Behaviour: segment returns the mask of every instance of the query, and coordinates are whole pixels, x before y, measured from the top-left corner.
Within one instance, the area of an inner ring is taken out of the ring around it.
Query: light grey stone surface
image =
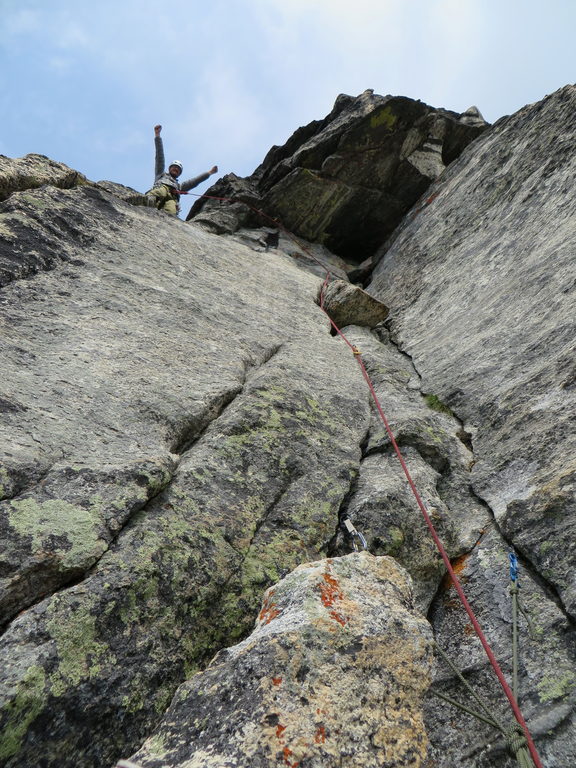
[[[473,487],[491,508],[501,529],[557,592],[569,613],[576,615],[576,505],[574,456],[576,452],[576,398],[574,359],[576,331],[576,198],[573,187],[576,159],[572,150],[575,138],[571,119],[576,103],[576,87],[568,87],[504,120],[470,147],[436,184],[419,214],[403,227],[377,269],[368,291],[391,306],[393,335],[412,358],[426,388],[452,408],[474,438]]]
[[[576,295],[574,161],[572,117],[576,103],[576,87],[568,87],[500,122],[468,148],[427,193],[398,230],[390,248],[384,251],[368,291],[389,305],[391,337],[411,359],[421,379],[422,389],[450,407],[462,423],[473,450],[471,488],[493,516],[492,534],[461,564],[468,592],[498,658],[510,659],[509,617],[499,622],[507,573],[506,550],[513,544],[527,569],[533,613],[542,618],[540,640],[522,645],[521,702],[548,767],[570,764],[576,755],[574,732],[575,600],[576,499],[574,482],[575,424],[574,354]],[[488,750],[478,743],[498,743],[498,734],[486,732],[474,719],[465,724],[479,734],[466,753],[456,727],[446,726],[449,711],[459,722],[461,714],[433,700],[429,723],[437,765],[450,766],[463,759],[475,766],[511,765],[502,744]],[[443,611],[440,593],[432,609],[433,624],[475,682],[480,682],[495,710],[503,713],[501,694],[479,651],[477,644],[454,599],[447,599],[451,609]]]
[[[36,155],[3,165],[6,200],[0,204],[0,342],[4,370],[0,385],[0,601],[4,623],[0,646],[0,764],[4,768],[100,768],[136,751],[154,731],[182,680],[201,687],[211,655],[249,635],[263,592],[303,562],[348,554],[352,545],[338,524],[347,514],[365,535],[372,553],[395,556],[414,577],[417,605],[427,610],[437,637],[505,718],[501,693],[453,596],[380,421],[376,418],[356,357],[342,340],[330,336],[330,324],[316,303],[324,274],[309,256],[293,260],[287,233],[255,250],[254,233],[263,223],[246,221],[243,203],[234,204],[230,225],[250,240],[250,247],[149,209],[126,205],[132,191],[110,183],[94,184]],[[574,762],[574,384],[573,135],[574,87],[569,87],[499,123],[471,146],[409,213],[383,258],[369,291],[392,310],[384,326],[343,328],[365,364],[401,449],[505,673],[510,659],[506,556],[511,542],[521,554],[524,602],[539,627],[532,643],[521,623],[520,699],[547,768]],[[470,721],[474,740],[460,733],[461,715],[431,699],[425,716],[432,746],[426,768],[447,768],[464,760],[473,768],[512,768],[499,738]],[[272,166],[282,179],[289,156],[313,158],[331,147],[313,139],[324,129],[320,121],[296,132],[284,148],[275,148],[256,174],[261,181]],[[457,696],[453,676],[439,663],[435,684]],[[349,96],[340,98],[330,119],[354,107]],[[479,122],[474,110],[451,123]],[[355,307],[342,322],[361,322]],[[443,160],[455,150],[445,136]],[[433,162],[436,145],[420,159]],[[391,750],[394,734],[382,738]]]
[[[456,557],[471,549],[491,520],[487,510],[470,491],[470,474],[473,464],[473,455],[468,445],[468,438],[460,423],[448,409],[421,390],[421,381],[409,358],[392,345],[386,328],[379,328],[375,334],[366,328],[350,327],[344,329],[347,339],[359,349],[382,409],[420,495],[431,514],[435,526],[450,556]],[[394,556],[410,573],[414,581],[415,596],[420,609],[426,612],[444,574],[444,567],[378,411],[373,403],[370,429],[365,442],[359,475],[345,505],[345,511],[366,539],[372,553]],[[342,553],[346,550],[338,547],[335,551]]]
[[[521,561],[519,568],[520,604],[526,614],[519,613],[518,628],[519,637],[518,648],[519,670],[518,700],[543,764],[550,767],[570,765],[574,759],[576,685],[573,630],[570,620],[555,602],[536,574],[532,574]],[[508,546],[494,529],[483,535],[475,550],[454,563],[461,581],[508,681],[512,684],[512,605],[509,591]],[[449,768],[458,763],[485,768],[494,766],[514,768],[519,764],[508,753],[503,735],[498,731],[430,694],[427,701],[426,724],[431,741],[430,760],[441,768]],[[453,588],[446,579],[430,615],[437,642],[464,674],[467,680],[488,704],[490,713],[505,727],[510,727],[514,720],[508,703]],[[434,687],[478,711],[479,707],[445,663],[439,658]]]
[[[422,723],[421,700],[431,675],[432,651],[430,626],[414,609],[408,576],[392,558],[375,558],[366,552],[302,565],[266,593],[255,629],[245,641],[218,654],[207,669],[180,687],[159,729],[131,759],[144,768],[219,768],[224,765],[251,768],[265,768],[270,765],[349,766],[374,767],[423,766],[428,742]]]
[[[388,308],[362,289],[345,281],[333,280],[323,285],[318,301],[338,329],[351,324],[372,328],[383,322],[388,315]]]
[[[321,280],[271,253],[259,253],[151,209],[130,207],[95,189],[44,190],[13,194],[0,215],[8,241],[15,223],[43,242],[44,231],[53,231],[66,258],[24,280],[15,275],[2,291],[2,484],[2,581],[6,628],[1,643],[2,756],[4,765],[70,765],[99,766],[136,747],[169,701],[176,685],[216,650],[249,630],[264,589],[299,563],[318,556],[337,526],[339,508],[357,469],[369,418],[368,399],[348,348],[330,335],[328,321],[315,302]],[[76,229],[57,227],[65,209],[70,210]]]

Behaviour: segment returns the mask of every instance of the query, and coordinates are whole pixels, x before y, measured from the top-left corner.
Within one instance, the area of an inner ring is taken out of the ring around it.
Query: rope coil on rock
[[[264,212],[241,200],[191,193],[193,196],[233,203],[241,202],[254,212],[273,223],[275,227],[279,228],[313,260],[325,270],[326,275],[320,291],[319,306],[327,317],[334,331],[350,348],[361,370],[362,375],[366,382],[378,413],[419,508],[445,566],[453,585],[479,639],[513,712],[528,748],[528,761],[532,757],[534,768],[543,768],[531,735],[517,702],[516,697],[511,689],[468,601],[439,536],[419,493],[382,408],[373,383],[363,362],[361,353],[347,338],[343,332],[336,324],[324,307],[325,290],[332,276],[329,267],[298,241],[293,234],[278,221]],[[529,763],[523,762],[520,768],[533,768]]]

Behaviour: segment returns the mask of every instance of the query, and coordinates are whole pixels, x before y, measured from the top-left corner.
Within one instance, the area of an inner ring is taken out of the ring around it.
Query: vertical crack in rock
[[[457,557],[472,549],[487,523],[486,511],[470,492],[470,471],[474,457],[461,435],[462,425],[454,415],[422,395],[420,377],[411,359],[391,342],[387,330],[381,326],[374,331],[350,326],[345,329],[349,341],[358,347],[396,439],[420,493],[430,509],[433,521],[451,557]],[[346,500],[346,508],[356,526],[368,540],[370,551],[395,557],[410,571],[414,579],[418,604],[425,610],[435,594],[444,572],[444,566],[415,501],[386,431],[374,408],[372,424],[363,449],[363,456],[354,490]],[[342,537],[337,537],[330,551],[342,554]]]
[[[221,416],[224,411],[242,391],[250,369],[266,364],[279,351],[280,345],[275,345],[263,353],[258,363],[247,363],[243,381],[229,391],[215,396],[201,414],[195,414],[178,425],[168,465],[156,482],[147,481],[144,474],[134,476],[129,473],[124,482],[128,483],[134,479],[144,488],[145,498],[140,500],[135,498],[127,507],[121,518],[107,521],[107,530],[99,531],[101,544],[95,552],[79,558],[77,565],[70,561],[70,550],[76,546],[74,541],[68,549],[69,538],[63,529],[60,543],[52,531],[41,539],[47,551],[45,559],[40,558],[36,550],[28,568],[23,561],[24,554],[19,553],[17,575],[5,579],[0,594],[0,607],[2,618],[0,636],[5,631],[14,615],[29,608],[49,596],[81,583],[94,569],[136,513],[146,514],[148,507],[168,488],[175,477],[182,457],[202,436],[211,424]],[[30,507],[30,514],[36,514],[37,509],[47,508],[53,498],[58,498],[57,482],[51,476],[56,468],[50,467],[35,485],[11,499],[4,499],[3,502],[12,502],[19,499],[21,503],[18,513],[21,517]],[[68,488],[68,496],[75,477],[70,468],[59,470]],[[62,557],[64,561],[59,568],[57,551],[53,546],[64,545]],[[82,497],[87,491],[87,485],[84,481],[80,489],[79,508],[83,507]],[[4,521],[2,516],[7,507],[0,501],[0,526]],[[5,557],[2,563],[4,573],[9,576],[8,561]],[[58,502],[54,512],[62,515],[63,503]],[[40,539],[40,533],[31,542],[36,547]],[[94,478],[98,484],[104,481]],[[111,504],[117,503],[113,497]]]
[[[244,390],[246,384],[253,372],[266,365],[282,349],[282,344],[278,343],[260,351],[258,358],[244,361],[244,370],[243,375],[237,386],[232,388],[206,407],[206,411],[201,416],[199,420],[197,416],[191,417],[189,421],[184,421],[174,438],[171,451],[181,457],[194,446],[203,435],[211,424],[219,418],[223,413]]]
[[[514,538],[505,532],[500,524],[494,511],[490,506],[488,502],[471,487],[471,492],[476,498],[488,511],[491,517],[491,526],[498,534],[506,545],[509,551],[515,551],[521,565],[522,570],[528,573],[531,579],[540,586],[541,590],[546,594],[547,599],[552,600],[565,616],[567,622],[576,628],[576,617],[570,614],[565,605],[555,583],[546,578],[531,559],[530,554],[525,552],[515,544]]]
[[[327,557],[337,557],[348,553],[353,545],[349,536],[345,535],[342,528],[342,522],[346,517],[350,517],[349,512],[350,503],[357,491],[359,477],[365,450],[370,434],[369,428],[366,432],[359,445],[361,457],[359,468],[351,477],[348,489],[344,495],[339,508],[334,532],[330,539],[322,546],[321,551],[325,552]]]
[[[94,568],[136,513],[146,513],[146,509],[172,482],[180,460],[173,450],[157,459],[143,460],[132,467],[93,467],[75,468],[72,462],[66,464],[62,462],[48,470],[37,485],[19,494],[17,498],[0,502],[0,528],[11,548],[5,550],[1,563],[2,587],[0,594],[0,606],[4,628],[14,615],[68,585],[77,584]],[[213,398],[202,414],[197,414],[180,424],[180,433],[171,448],[179,452],[192,445],[243,389],[239,386]],[[62,500],[62,490],[65,485],[66,502]],[[80,521],[84,521],[83,528],[79,528]]]
[[[569,754],[573,731],[575,690],[574,665],[574,625],[549,594],[548,589],[521,563],[520,572],[520,600],[530,619],[530,625],[523,613],[519,613],[519,703],[545,765],[554,763],[552,755]],[[496,528],[491,525],[472,552],[454,561],[454,568],[508,681],[512,683],[512,605],[508,587],[510,583],[507,558],[509,547]],[[445,579],[432,604],[428,616],[439,644],[461,670],[467,680],[483,697],[498,720],[506,725],[514,722],[513,714],[483,651],[476,639],[474,630],[449,580]],[[464,758],[473,766],[497,765],[509,765],[499,734],[488,726],[430,695],[426,705],[427,730],[431,740],[430,756],[442,768],[448,768]],[[450,697],[466,703],[469,697],[450,669],[439,660],[434,685]],[[465,730],[475,734],[471,742],[463,743],[461,733]],[[552,723],[555,728],[553,743],[550,738]]]
[[[452,416],[459,423],[460,428],[456,433],[456,435],[470,452],[474,455],[473,436],[470,432],[466,431],[464,422],[455,411],[440,400],[436,395],[424,392],[422,384],[422,376],[417,367],[413,358],[407,350],[402,346],[393,329],[393,319],[391,316],[379,332],[381,334],[386,329],[386,338],[409,363],[419,383],[419,389],[428,406],[434,410],[446,413]]]
[[[543,577],[522,548],[518,548],[521,565],[522,600],[526,605],[536,629],[533,640],[524,616],[520,614],[520,703],[532,734],[538,741],[539,750],[557,749],[559,755],[568,750],[575,722],[574,703],[576,680],[572,672],[574,663],[574,621],[567,611],[554,584]],[[507,551],[516,546],[515,537],[504,530],[490,504],[477,492],[468,473],[466,482],[467,492],[488,515],[487,521],[476,540],[450,560],[509,681],[511,677],[511,603],[507,595],[508,575]],[[471,684],[488,699],[493,711],[502,722],[513,724],[513,716],[485,656],[474,643],[475,633],[449,579],[445,577],[440,583],[427,612],[438,642],[460,667]],[[502,766],[512,765],[504,743],[493,730],[430,695],[426,707],[426,725],[432,744],[429,757],[441,768],[451,768],[458,761],[464,760],[479,768],[497,761]],[[438,397],[421,393],[428,406],[440,412],[447,410],[461,425],[456,435],[472,454],[468,470],[474,467],[473,439],[464,422],[453,409],[445,409]],[[455,676],[441,664],[438,668],[434,684],[454,699],[467,702],[468,696]],[[409,360],[418,374],[410,355],[399,345],[391,331],[390,340]],[[471,745],[462,741],[461,734],[464,729],[476,735]],[[438,481],[439,496],[445,498],[444,485],[449,474],[445,473]],[[549,738],[554,727],[557,745],[553,748]],[[456,715],[460,724],[457,728],[450,725]],[[426,459],[430,457],[427,450],[419,453]],[[406,442],[401,434],[398,441],[401,446]]]
[[[499,534],[509,547],[517,550],[521,554],[525,566],[530,570],[532,578],[540,582],[550,598],[554,600],[570,622],[574,624],[574,617],[570,616],[554,583],[544,577],[530,557],[515,540],[513,535],[505,532],[498,520],[494,510],[483,496],[476,491],[471,481],[468,486],[469,494],[476,499],[478,503],[488,511],[491,519],[491,525]],[[424,393],[421,386],[421,393],[428,406],[434,410],[448,414],[461,426],[456,435],[471,454],[470,471],[475,464],[473,438],[472,434],[466,430],[464,422],[453,409],[445,405],[437,396]],[[438,485],[441,497],[441,487],[450,471],[449,466],[441,454],[436,451],[433,446],[423,446],[420,441],[401,436],[397,440],[399,447],[406,445],[411,445],[419,452],[423,459],[427,461],[445,477],[440,478]],[[410,354],[401,346],[392,330],[388,327],[388,339],[409,362],[420,382],[422,378]],[[480,540],[479,539],[463,554],[468,555]],[[380,450],[377,446],[368,450],[366,455]],[[385,326],[391,325],[389,320]]]
[[[64,742],[70,745],[69,759],[58,752],[61,765],[72,768],[80,743],[91,745],[82,752],[85,765],[96,766],[141,743],[170,701],[176,686],[209,658],[216,649],[244,635],[254,617],[263,590],[288,570],[318,554],[318,541],[324,541],[357,463],[357,432],[365,432],[366,404],[350,394],[346,375],[334,393],[331,377],[300,369],[301,345],[296,341],[266,354],[267,363],[250,371],[243,390],[182,456],[174,479],[165,490],[130,520],[82,583],[44,600],[16,618],[3,636],[0,657],[8,672],[0,687],[4,706],[0,714],[5,735],[18,749],[18,758],[33,764]],[[321,371],[333,371],[339,356],[314,359]],[[44,728],[48,712],[59,711],[57,723],[50,717],[50,730]],[[14,716],[14,701],[23,701],[24,715]],[[34,669],[34,680],[26,678],[26,669]],[[215,604],[220,624],[213,625]],[[121,718],[123,729],[110,727]],[[322,405],[324,394],[333,399]]]

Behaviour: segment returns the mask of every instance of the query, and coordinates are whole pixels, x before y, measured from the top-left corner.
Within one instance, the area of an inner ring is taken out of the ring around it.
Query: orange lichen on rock
[[[458,576],[460,581],[463,583],[467,580],[467,577],[461,575],[465,569],[471,553],[467,553],[455,559],[452,563],[452,568],[456,576]],[[449,574],[448,573],[443,577],[442,585],[443,589],[447,591],[455,587]]]
[[[288,747],[284,747],[283,752],[283,756],[285,764],[291,768],[298,768],[299,764],[299,761],[291,762],[291,758],[293,753]]]
[[[323,605],[328,608],[332,608],[336,602],[342,600],[344,595],[336,578],[328,573],[323,573],[323,579],[324,583],[320,583],[319,588]],[[343,627],[349,620],[336,610],[331,610],[328,615]]]
[[[281,611],[277,608],[276,603],[272,602],[270,598],[274,595],[274,590],[270,591],[265,600],[262,608],[259,614],[259,620],[265,624],[269,624],[275,618],[280,615]]]
[[[334,620],[340,624],[341,626],[345,626],[348,621],[348,619],[336,611],[330,611],[329,616]]]
[[[316,732],[315,736],[315,740],[316,744],[325,743],[326,739],[326,731],[324,726],[319,726]]]
[[[337,580],[326,572],[323,577],[325,584],[320,584],[321,599],[325,607],[331,607],[336,600],[342,599],[343,595]]]

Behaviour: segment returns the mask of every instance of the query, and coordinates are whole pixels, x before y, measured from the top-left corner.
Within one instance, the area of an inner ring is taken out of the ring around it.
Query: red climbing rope
[[[543,768],[530,732],[511,689],[468,601],[439,536],[418,491],[383,410],[372,381],[365,367],[360,350],[350,342],[342,331],[334,322],[324,307],[325,292],[331,277],[330,269],[307,248],[300,243],[280,222],[260,210],[255,208],[247,203],[229,198],[189,193],[195,196],[227,202],[242,202],[253,211],[272,222],[274,226],[280,229],[291,239],[310,257],[326,271],[326,276],[320,291],[319,304],[334,330],[352,351],[368,387],[375,405],[416,501],[447,570],[456,591],[490,662],[513,711],[515,717],[524,732],[529,750],[536,768]]]

